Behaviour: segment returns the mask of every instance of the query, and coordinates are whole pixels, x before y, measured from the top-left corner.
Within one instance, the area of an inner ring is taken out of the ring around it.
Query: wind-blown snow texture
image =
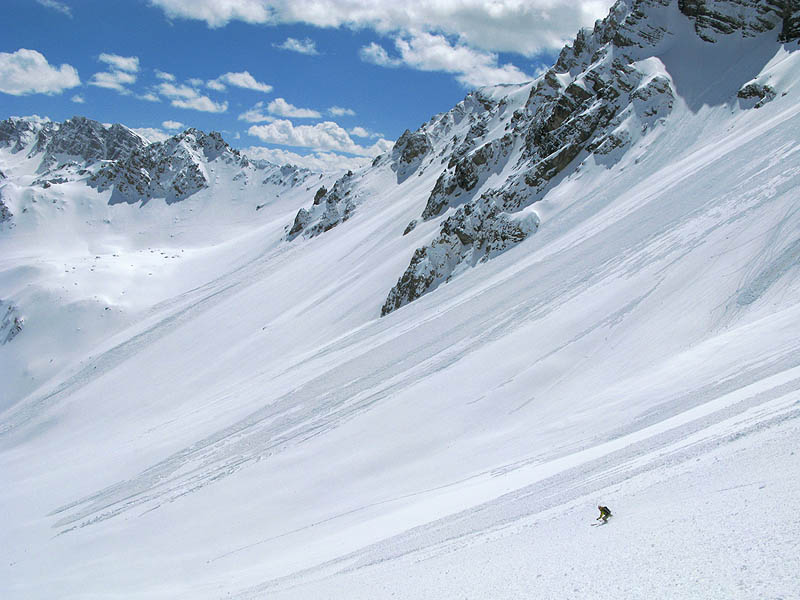
[[[2,530],[0,589],[4,598],[711,598],[798,597],[800,354],[800,63],[795,3],[745,0],[710,3],[642,0],[617,3],[606,20],[579,34],[551,70],[530,84],[482,89],[398,140],[393,151],[339,180],[248,160],[215,135],[192,130],[154,145],[127,129],[76,118],[60,125],[33,118],[0,122],[0,454]],[[600,502],[615,514],[607,526],[590,527]]]

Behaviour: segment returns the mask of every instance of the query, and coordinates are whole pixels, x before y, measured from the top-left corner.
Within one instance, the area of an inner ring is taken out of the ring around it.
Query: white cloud
[[[382,137],[382,134],[372,132],[363,127],[359,126],[355,126],[348,131],[349,135],[364,138],[375,138]]]
[[[226,89],[226,84],[246,89],[268,93],[272,91],[273,86],[256,80],[247,70],[242,72],[228,72],[218,77],[217,79],[206,82],[207,86],[218,91],[222,91]]]
[[[359,51],[359,55],[364,62],[386,67],[396,67],[402,65],[403,61],[399,59],[391,58],[383,47],[376,43],[373,42],[368,45],[363,47]]]
[[[98,56],[98,60],[110,65],[115,70],[133,73],[139,72],[139,58],[135,56],[130,57],[126,57],[114,54],[102,53]]]
[[[78,94],[76,94],[71,97],[71,101],[75,103],[81,104],[85,103],[85,101],[84,97]]]
[[[185,125],[180,122],[169,120],[162,122],[162,128],[169,130],[175,130],[184,129]]]
[[[142,100],[153,102],[160,102],[161,100],[156,94],[151,91],[145,93],[138,96],[137,97]]]
[[[108,89],[112,89],[124,94],[131,93],[124,85],[135,83],[137,77],[133,74],[121,71],[112,71],[110,72],[99,72],[94,74],[89,82],[89,85]]]
[[[189,84],[194,87],[199,87],[203,85],[204,83],[202,79],[198,78],[192,78],[188,80]]]
[[[498,65],[498,56],[493,53],[477,50],[461,44],[451,44],[445,36],[426,33],[416,33],[406,37],[396,37],[395,44],[405,65],[424,71],[440,71],[454,74],[459,82],[468,87],[474,87],[497,84],[520,83],[535,78],[523,72],[512,64]]]
[[[361,168],[372,160],[368,157],[356,157],[330,152],[316,152],[303,155],[283,149],[252,146],[241,150],[250,158],[266,160],[278,165],[291,164],[317,172],[326,173],[338,173]]]
[[[393,0],[388,3],[373,0],[229,0],[151,0],[152,4],[161,7],[169,16],[202,20],[212,27],[220,27],[231,21],[238,20],[250,23],[265,23],[274,25],[284,23],[299,23],[322,27],[370,28],[380,33],[423,31],[457,36],[460,43],[484,50],[493,51],[517,52],[529,56],[545,50],[557,50],[582,27],[591,26],[595,20],[604,17],[614,0],[460,0],[438,0],[434,2],[420,2],[416,0]]]
[[[71,8],[67,5],[63,3],[56,0],[36,0],[38,4],[43,6],[57,11],[71,18],[72,18]]]
[[[208,88],[218,91],[223,91],[227,90],[227,86],[219,80],[209,80],[206,84]]]
[[[23,95],[36,93],[53,94],[60,93],[66,89],[78,86],[80,82],[77,70],[69,64],[63,64],[57,68],[49,64],[42,54],[34,50],[22,48],[12,53],[0,52],[0,92],[15,95]]]
[[[315,110],[304,108],[299,108],[289,103],[282,98],[276,98],[274,101],[270,102],[267,107],[270,113],[280,116],[298,118],[320,118],[321,114]]]
[[[268,115],[263,112],[264,106],[264,102],[258,102],[254,107],[237,116],[238,120],[241,120],[254,123],[269,121],[275,121],[274,117]]]
[[[111,67],[109,71],[99,72],[94,74],[89,82],[90,85],[108,89],[112,89],[122,94],[131,94],[130,90],[125,86],[136,82],[139,69],[139,58],[135,56],[129,57],[106,53],[101,53],[98,58],[99,61],[107,64]]]
[[[228,102],[216,103],[206,96],[201,95],[198,91],[191,87],[184,85],[177,86],[168,82],[160,83],[157,90],[171,101],[171,105],[176,107],[190,109],[207,112],[220,113],[227,111],[228,106]]]
[[[156,128],[132,128],[131,130],[138,134],[150,143],[163,141],[171,137],[168,133]]]
[[[356,112],[350,108],[346,108],[337,106],[333,106],[328,109],[328,113],[334,116],[355,116]]]
[[[165,81],[174,82],[176,78],[173,74],[156,69],[155,72],[155,76],[159,79]]]
[[[307,55],[318,55],[319,53],[316,48],[315,42],[309,38],[305,38],[304,40],[299,40],[295,38],[289,37],[281,44],[273,44],[274,47],[283,49]]]
[[[391,148],[393,144],[387,140],[380,139],[372,146],[368,147],[360,146],[353,141],[347,131],[334,122],[326,121],[312,125],[305,125],[295,126],[290,120],[277,120],[269,124],[251,126],[248,130],[249,134],[269,143],[300,147],[306,147],[318,150],[329,150],[348,153],[363,156],[375,156]]]

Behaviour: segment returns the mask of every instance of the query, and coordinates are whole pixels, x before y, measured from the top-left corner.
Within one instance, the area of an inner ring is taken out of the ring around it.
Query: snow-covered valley
[[[42,160],[34,134],[0,149],[0,199],[10,216],[0,224],[0,310],[9,313],[0,332],[0,510],[3,534],[0,589],[10,598],[800,598],[800,449],[800,54],[797,39],[778,43],[779,27],[702,36],[676,2],[642,0],[633,9],[619,2],[607,21],[582,34],[554,69],[529,84],[482,89],[406,137],[371,166],[339,178],[244,161],[198,131],[174,143],[206,182],[186,197],[117,200],[121,182],[105,188],[88,180],[118,158],[85,163],[59,155],[51,167],[65,180],[42,186]],[[594,527],[598,503],[615,513],[607,525]],[[148,166],[146,181],[161,181]]]

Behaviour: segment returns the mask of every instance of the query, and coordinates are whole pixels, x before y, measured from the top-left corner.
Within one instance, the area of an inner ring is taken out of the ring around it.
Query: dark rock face
[[[773,3],[783,5],[780,11],[781,21],[781,31],[779,38],[779,42],[789,42],[800,39],[800,0],[784,0],[781,2],[775,2]]]
[[[169,202],[180,201],[206,187],[208,183],[199,165],[201,160],[215,160],[227,151],[232,161],[238,157],[217,133],[205,134],[193,128],[169,139],[140,148],[125,159],[112,161],[106,164],[89,179],[89,184],[101,191],[113,188],[111,203],[127,202],[134,203],[155,198],[164,198]]]
[[[398,154],[399,160],[404,163],[410,164],[416,161],[433,149],[426,135],[421,132],[412,133],[407,129],[396,142],[394,149]]]
[[[15,153],[20,151],[26,147],[32,137],[36,135],[37,129],[33,123],[25,119],[13,118],[8,118],[0,122],[0,146],[9,147]]]
[[[423,161],[432,150],[432,146],[427,134],[422,131],[412,133],[407,129],[396,142],[392,150],[391,155],[392,167],[397,174],[397,182],[401,183],[409,177],[419,169]]]
[[[458,265],[468,262],[473,265],[487,260],[518,244],[537,230],[540,221],[534,212],[518,217],[503,213],[494,202],[487,200],[476,205],[470,204],[464,205],[442,223],[441,234],[429,245],[416,250],[407,269],[390,292],[381,310],[381,316],[385,316],[398,308],[415,300],[448,280]]]
[[[231,178],[243,187],[252,178],[258,177],[263,184],[286,187],[297,186],[313,174],[309,170],[290,165],[278,166],[266,161],[249,159],[228,145],[218,132],[205,133],[196,129],[189,129],[162,142],[150,143],[125,126],[117,124],[108,126],[84,117],[74,117],[60,124],[33,118],[11,118],[0,122],[0,146],[10,147],[12,152],[28,149],[28,158],[42,158],[37,170],[40,175],[32,184],[45,188],[78,180],[101,191],[112,189],[110,204],[144,202],[154,198],[163,198],[168,202],[183,200],[209,185],[205,169],[209,163],[223,163],[239,169]]]
[[[188,129],[182,133],[166,140],[138,148],[125,158],[107,162],[89,180],[89,184],[101,191],[113,188],[110,203],[147,201],[152,198],[165,198],[168,203],[183,200],[209,186],[203,165],[215,161],[220,161],[246,169],[272,169],[271,173],[264,179],[263,183],[295,185],[305,180],[310,171],[291,166],[277,168],[273,165],[250,160],[228,145],[218,132],[205,133],[196,129]]]
[[[44,158],[38,171],[45,172],[64,162],[66,157],[76,157],[85,162],[93,162],[101,160],[125,160],[135,152],[146,146],[142,138],[124,126],[117,124],[107,127],[98,122],[82,117],[74,117],[55,127],[44,127],[39,133],[32,154],[44,151]]]
[[[13,216],[13,214],[8,207],[2,200],[0,197],[0,224],[7,222],[11,220]]]
[[[626,148],[631,142],[630,129],[645,130],[672,111],[674,96],[669,77],[645,75],[633,66],[636,56],[649,53],[669,32],[648,21],[645,8],[668,9],[670,0],[640,0],[630,9],[620,1],[605,20],[597,24],[594,31],[580,31],[573,46],[563,49],[555,66],[532,87],[526,104],[505,119],[505,135],[486,141],[487,133],[503,110],[503,100],[480,102],[483,111],[461,116],[472,121],[466,139],[456,140],[446,167],[435,184],[421,217],[427,221],[457,209],[441,223],[439,235],[427,246],[416,251],[408,267],[390,292],[382,310],[383,316],[439,286],[468,266],[479,264],[519,244],[539,228],[538,215],[526,208],[543,197],[561,176],[572,172],[571,165],[591,155],[613,161],[614,152]],[[498,187],[486,189],[491,175],[507,173]],[[454,120],[460,111],[454,109]]]
[[[697,34],[706,41],[715,42],[720,35],[729,35],[737,30],[745,36],[751,36],[778,28],[782,42],[797,38],[798,5],[796,0],[678,0],[679,10],[694,21]]]
[[[410,221],[406,227],[403,233],[404,236],[410,233],[415,229],[418,224],[418,222],[415,218],[414,220]]]
[[[507,134],[501,138],[491,141],[471,151],[465,150],[463,143],[450,160],[448,167],[440,176],[431,192],[422,215],[423,220],[429,220],[442,214],[449,207],[462,204],[472,198],[474,194],[469,194],[492,173],[501,170],[509,156],[514,143],[513,135]]]
[[[737,92],[737,97],[742,100],[750,100],[755,102],[752,105],[753,108],[760,108],[765,104],[773,100],[777,94],[774,88],[768,85],[753,82],[744,86]]]
[[[355,211],[356,205],[353,193],[355,178],[353,171],[349,171],[337,180],[329,191],[324,186],[318,189],[314,196],[310,209],[300,208],[291,227],[287,230],[287,239],[291,240],[302,234],[306,237],[314,237],[329,230],[350,218]]]
[[[24,320],[20,315],[17,307],[10,303],[0,300],[0,344],[6,344],[11,342],[16,336],[22,332],[24,324]]]

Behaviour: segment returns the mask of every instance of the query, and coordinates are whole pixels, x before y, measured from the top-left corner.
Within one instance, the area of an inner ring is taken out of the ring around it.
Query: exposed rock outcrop
[[[384,315],[440,285],[469,266],[483,262],[523,241],[539,227],[538,217],[526,208],[540,199],[578,161],[592,155],[603,161],[614,161],[613,154],[629,146],[634,138],[671,112],[675,96],[668,74],[636,69],[635,62],[649,53],[670,33],[664,27],[646,18],[643,4],[660,11],[668,8],[669,0],[640,0],[633,9],[620,2],[612,10],[608,18],[596,25],[594,31],[580,31],[573,45],[563,49],[555,66],[533,84],[525,104],[510,115],[503,111],[507,102],[500,98],[482,103],[483,110],[467,116],[471,123],[466,139],[457,140],[444,170],[430,194],[421,218],[431,220],[454,208],[458,209],[441,223],[439,234],[429,246],[418,249],[406,270],[391,291],[381,311]],[[503,124],[504,135],[492,138],[490,130],[498,131],[498,121]],[[494,188],[488,182],[502,172],[501,184]]]
[[[12,341],[18,334],[22,332],[24,324],[24,320],[20,314],[18,308],[11,303],[0,300],[0,344],[6,344]]]
[[[329,191],[323,186],[316,191],[310,208],[300,208],[291,227],[287,230],[287,239],[293,239],[302,233],[306,237],[314,237],[329,230],[350,218],[355,210],[355,199],[353,195],[354,181],[354,175],[353,171],[349,171],[337,180]]]
[[[54,167],[66,157],[77,157],[86,162],[93,162],[101,160],[125,160],[135,152],[145,147],[146,143],[141,137],[123,125],[115,124],[107,127],[94,120],[76,116],[59,125],[51,124],[47,125],[40,130],[32,154],[43,152],[44,156],[39,171],[44,172]]]
[[[13,214],[6,204],[5,204],[0,196],[0,224],[10,221],[13,216]]]
[[[750,105],[754,108],[759,108],[771,101],[777,96],[776,90],[769,85],[752,82],[742,87],[737,93],[737,97],[744,101],[750,101]]]
[[[427,154],[433,150],[432,146],[427,134],[423,131],[411,132],[407,129],[396,142],[391,152],[391,156],[393,163],[393,167],[397,174],[397,180],[400,184],[409,177],[419,168]]]

